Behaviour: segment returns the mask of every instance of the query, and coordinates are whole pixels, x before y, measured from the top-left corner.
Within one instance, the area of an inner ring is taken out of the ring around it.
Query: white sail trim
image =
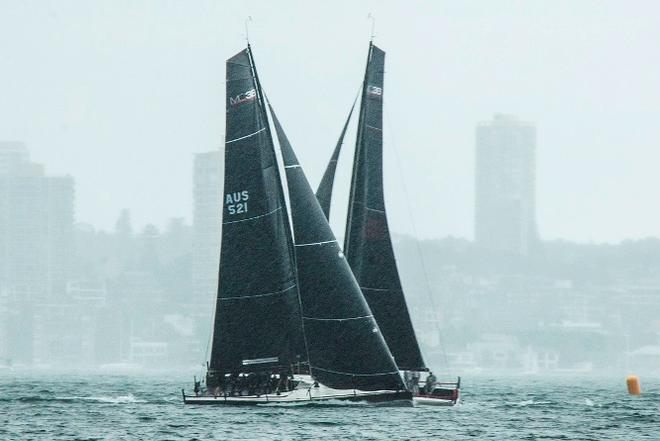
[[[365,124],[367,128],[374,129],[372,130],[382,131],[382,128],[380,128],[373,126],[367,125]]]
[[[367,316],[363,316],[344,318],[324,318],[304,317],[303,315],[303,319],[307,320],[322,321],[341,321],[358,320],[368,318],[373,318],[373,315],[365,315]]]
[[[336,238],[335,240],[324,241],[320,242],[309,243],[301,244],[295,244],[296,247],[301,247],[319,245],[331,243],[335,243],[337,242]]]
[[[358,377],[369,377],[380,376],[391,375],[395,374],[400,375],[398,370],[394,371],[378,373],[369,374],[365,374],[346,372],[338,371],[327,369],[312,365],[310,369],[316,369],[327,372],[342,375],[348,375]]]
[[[259,364],[270,363],[275,363],[279,362],[279,357],[275,356],[276,357],[269,357],[254,359],[246,359],[242,360],[242,364],[243,366]]]
[[[286,169],[298,168],[302,167],[298,164],[294,165],[291,165],[283,167]]]
[[[283,290],[265,293],[241,296],[223,297],[218,299],[221,301],[231,300],[248,299],[271,296],[282,294],[291,290],[292,289],[297,288],[295,284]]]
[[[353,204],[358,205],[363,205],[366,210],[371,211],[382,213],[385,213],[385,211],[380,209],[372,208],[367,206],[363,203],[358,201],[353,201]]]
[[[281,206],[267,213],[261,215],[255,216],[248,218],[232,221],[229,221],[223,222],[223,225],[248,221],[267,216],[272,214],[280,210],[281,210]]]
[[[253,133],[237,138],[230,140],[225,142],[225,144],[229,144],[237,141],[251,137],[267,129],[265,127]]]

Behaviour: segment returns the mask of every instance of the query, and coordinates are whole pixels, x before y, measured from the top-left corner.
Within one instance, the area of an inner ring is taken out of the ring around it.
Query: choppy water
[[[334,440],[407,440],[452,439],[541,440],[549,439],[610,440],[660,439],[660,379],[642,378],[643,396],[627,397],[624,378],[601,378],[485,377],[463,378],[463,404],[454,408],[408,407],[380,407],[364,404],[315,404],[311,405],[243,407],[183,406],[179,389],[192,383],[186,374],[115,375],[101,374],[61,374],[9,371],[0,374],[0,440]]]

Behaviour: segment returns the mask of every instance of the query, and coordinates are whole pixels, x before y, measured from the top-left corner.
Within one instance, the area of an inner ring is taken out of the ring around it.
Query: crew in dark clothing
[[[238,395],[247,395],[248,393],[248,375],[244,373],[240,373],[238,377]]]
[[[279,382],[278,389],[280,392],[284,392],[288,391],[288,381],[286,372],[280,372],[279,377]]]
[[[195,396],[200,396],[201,388],[201,379],[199,382],[194,376],[194,390]]]
[[[253,373],[248,374],[246,381],[247,390],[247,394],[250,395],[255,395],[256,393],[256,388],[258,380],[257,381],[257,376],[258,374],[253,372]]]
[[[411,393],[412,391],[415,396],[419,393],[419,387],[420,373],[417,371],[413,371],[411,375]]]
[[[270,385],[271,391],[275,391],[275,393],[279,395],[280,392],[279,387],[279,375],[273,372],[270,376]]]
[[[240,395],[239,375],[235,372],[234,371],[231,375],[229,380],[230,384],[230,395]]]
[[[436,378],[430,370],[429,374],[426,380],[425,389],[426,394],[431,394],[432,391],[435,383],[437,379]]]
[[[211,395],[218,395],[220,391],[220,382],[221,380],[217,377],[215,372],[208,372],[206,376],[206,380],[207,394]]]

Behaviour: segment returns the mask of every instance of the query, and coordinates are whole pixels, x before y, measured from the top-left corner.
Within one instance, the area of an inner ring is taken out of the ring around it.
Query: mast
[[[227,77],[225,163],[222,234],[219,281],[209,375],[272,370],[287,370],[303,356],[302,330],[291,233],[271,135],[250,46],[227,60]]]
[[[385,52],[370,42],[367,65],[364,78],[351,185],[344,248],[348,262],[376,319],[399,368],[417,371],[427,370],[423,360],[408,311],[395,260],[387,219],[384,200],[382,159],[383,155],[383,97]]]
[[[324,213],[311,188],[283,129],[271,106],[271,114],[281,149],[288,186],[294,230],[295,248],[302,313],[311,373],[314,378],[322,384],[339,389],[381,390],[405,390],[398,369],[369,307],[329,225]]]
[[[344,140],[344,138],[357,100],[357,96],[352,105],[345,123],[343,127],[333,153],[316,192],[316,197],[325,215],[326,219],[330,220],[330,210],[334,180],[338,159]]]

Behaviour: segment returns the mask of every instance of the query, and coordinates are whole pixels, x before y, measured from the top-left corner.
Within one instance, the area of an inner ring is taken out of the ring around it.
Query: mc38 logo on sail
[[[382,96],[382,88],[380,87],[369,85],[367,88],[367,94],[372,95],[378,96]]]
[[[253,89],[249,90],[234,97],[229,98],[231,106],[235,106],[243,103],[249,101],[254,100],[256,97],[256,91],[253,87]]]
[[[225,204],[227,208],[229,215],[239,214],[243,213],[247,213],[248,209],[248,205],[249,193],[247,190],[237,192],[227,193],[225,197]]]

